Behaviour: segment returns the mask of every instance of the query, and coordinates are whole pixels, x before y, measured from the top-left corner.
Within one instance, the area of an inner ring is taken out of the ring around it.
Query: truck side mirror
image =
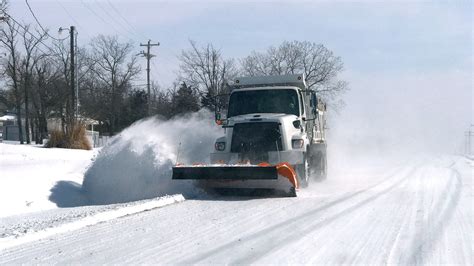
[[[317,110],[318,100],[316,96],[315,92],[311,92],[310,106],[312,107],[312,113],[316,119],[317,114]]]
[[[221,125],[222,125],[221,114],[220,112],[216,110],[215,113],[215,120],[216,124]]]
[[[318,102],[317,99],[316,95],[313,91],[311,94],[311,96],[310,103],[311,107],[316,107]]]

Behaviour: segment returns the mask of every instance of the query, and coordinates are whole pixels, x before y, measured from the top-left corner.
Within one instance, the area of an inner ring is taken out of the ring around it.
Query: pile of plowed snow
[[[196,189],[191,182],[179,181],[171,181],[172,166],[178,161],[181,163],[208,162],[215,138],[221,133],[221,129],[213,123],[212,115],[205,110],[188,116],[166,121],[155,118],[150,118],[138,121],[113,138],[111,142],[105,147],[100,152],[85,174],[82,189],[89,201],[94,204],[103,204],[124,202],[180,193],[186,195],[191,195],[195,193]]]

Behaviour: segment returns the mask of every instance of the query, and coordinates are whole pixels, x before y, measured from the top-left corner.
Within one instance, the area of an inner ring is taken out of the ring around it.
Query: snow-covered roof
[[[83,117],[81,116],[79,119],[79,120],[87,125],[99,125],[99,121],[89,118]]]
[[[0,117],[0,121],[8,121],[15,120],[16,118],[15,116],[11,115],[5,115]]]

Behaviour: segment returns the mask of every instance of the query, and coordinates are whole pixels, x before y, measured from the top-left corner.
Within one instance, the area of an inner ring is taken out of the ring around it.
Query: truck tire
[[[308,159],[306,153],[304,153],[303,156],[303,164],[297,165],[296,166],[296,171],[299,184],[301,188],[304,188],[308,187],[309,183],[310,173],[310,169]]]
[[[311,172],[310,176],[313,180],[317,181],[321,181],[326,179],[327,177],[327,153],[326,144],[324,143],[317,143],[319,144],[314,144],[310,146],[310,166]]]
[[[325,150],[321,155],[321,168],[319,172],[319,180],[322,180],[320,181],[327,179],[327,153]]]

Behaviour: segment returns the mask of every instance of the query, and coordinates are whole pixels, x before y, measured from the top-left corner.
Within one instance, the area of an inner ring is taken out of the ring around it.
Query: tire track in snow
[[[459,202],[461,194],[462,182],[461,175],[457,170],[453,168],[455,161],[448,167],[452,172],[449,179],[448,187],[438,197],[436,205],[431,211],[425,223],[421,224],[418,228],[416,235],[411,244],[411,250],[406,261],[402,262],[404,264],[423,264],[423,253],[427,253],[434,248],[441,234],[443,233],[446,226],[451,220]]]
[[[429,253],[438,246],[459,249],[463,259],[447,258],[447,262],[469,262],[472,246],[469,236],[465,236],[473,226],[459,217],[465,198],[461,196],[461,204],[455,203],[453,213],[445,223],[437,236],[431,232],[439,216],[445,215],[445,206],[439,202],[448,203],[456,190],[455,173],[451,176],[444,172],[439,176],[432,174],[439,182],[430,183],[420,172],[408,173],[410,167],[405,167],[395,176],[383,175],[387,178],[374,187],[362,189],[366,191],[312,215],[307,214],[359,191],[348,193],[335,193],[321,198],[270,199],[243,201],[230,204],[219,198],[199,201],[193,200],[172,207],[119,219],[67,234],[56,236],[51,240],[42,241],[19,247],[0,257],[11,257],[10,263],[22,263],[29,261],[36,263],[58,263],[62,264],[77,263],[139,263],[175,264],[184,261],[192,263],[280,263],[290,260],[298,260],[313,264],[319,263],[390,264],[402,261],[409,264],[411,256],[410,250],[423,240],[429,244],[423,246],[423,263],[430,263],[435,256],[444,256],[444,252]],[[417,209],[424,209],[426,213],[418,215],[432,220],[417,237],[414,225]],[[454,246],[446,240],[446,234],[458,233],[463,233]],[[358,207],[354,206],[392,186],[396,185],[393,189]],[[437,168],[442,162],[424,163],[427,170]],[[231,247],[211,255],[208,251],[227,245]],[[275,226],[279,228],[262,235],[262,231]],[[391,259],[387,260],[391,247],[396,247]],[[297,221],[288,220],[294,216],[304,217]],[[203,255],[202,261],[190,261]],[[440,239],[429,245],[435,237]],[[405,174],[408,180],[400,181]],[[423,168],[415,170],[423,173]],[[443,261],[438,257],[433,261]],[[432,236],[423,238],[427,233]],[[460,225],[459,231],[454,227]],[[398,235],[400,242],[395,241]],[[36,255],[38,260],[32,261]],[[355,231],[350,230],[354,225]]]
[[[269,234],[275,236],[269,239],[269,241],[263,245],[258,245],[260,248],[252,252],[248,252],[246,256],[232,262],[232,264],[246,264],[254,262],[263,257],[268,253],[277,248],[283,243],[287,245],[298,240],[303,237],[308,233],[316,229],[331,223],[342,217],[351,213],[389,192],[406,181],[410,174],[416,170],[416,166],[412,166],[402,178],[397,178],[393,177],[388,180],[384,180],[369,187],[349,194],[315,209],[293,218],[284,221],[253,234],[241,238],[241,243],[252,241],[261,242],[266,240]],[[301,224],[304,225],[306,220],[313,221],[319,213],[364,193],[381,185],[388,181],[390,185],[371,196],[321,221],[301,229]],[[225,254],[241,244],[230,242],[220,246],[204,253],[181,262],[178,264],[187,264],[198,263],[205,260],[210,257],[217,254]]]
[[[422,185],[422,179],[415,175],[415,178],[410,181],[415,188],[415,191],[411,193],[413,196],[409,198],[405,205],[401,204],[399,206],[403,208],[409,207],[411,210],[403,212],[403,218],[400,223],[398,227],[389,252],[387,254],[384,264],[399,264],[400,257],[404,256],[406,247],[408,246],[407,241],[409,244],[413,237],[411,236],[414,230],[412,227],[414,227],[417,221],[421,221],[423,214],[423,203],[424,199],[422,194],[424,189]]]
[[[244,211],[244,214],[249,212],[249,207],[254,208],[257,212],[250,212],[253,214],[244,218],[246,219],[235,219],[242,216],[238,214],[224,219],[225,222],[230,222],[223,224],[223,234],[227,236],[232,236],[223,239],[225,242],[231,239],[238,240],[235,236],[242,235],[241,229],[246,225],[253,224],[253,221],[260,223],[273,213],[278,213],[283,206],[291,210],[293,205],[301,203],[300,199],[281,199],[270,200],[272,204],[267,200],[262,201],[258,200],[251,200],[242,202],[242,198],[235,202],[237,203],[235,211]],[[113,248],[118,250],[119,254],[128,253],[127,258],[103,260],[105,262],[111,262],[115,261],[119,263],[128,262],[147,261],[146,259],[159,257],[161,263],[174,262],[182,259],[182,255],[175,252],[174,248],[180,248],[187,251],[186,246],[192,247],[192,242],[183,244],[182,239],[173,237],[165,241],[157,240],[156,245],[150,246],[141,245],[142,249],[128,249],[122,246]],[[104,230],[83,230],[79,232],[72,238],[68,235],[61,236],[52,242],[47,244],[48,250],[63,250],[64,242],[69,246],[81,246],[81,243],[88,243],[87,250],[91,250],[106,253],[103,246],[110,246],[109,241],[115,241],[109,236],[111,228],[105,226],[100,226]],[[215,237],[216,233],[215,226],[201,226],[193,234],[193,238],[205,240],[208,237]],[[185,221],[190,219],[199,220],[198,213],[203,213],[207,217],[218,217],[222,216],[207,212],[207,208],[203,209],[199,209],[188,207],[189,211],[185,213],[187,215],[179,218]],[[58,258],[57,254],[50,258],[51,261],[73,262],[84,258],[84,254],[80,252],[75,252],[69,255],[67,259],[63,256]],[[41,247],[30,247],[23,251],[15,251],[11,258],[17,254],[16,261],[20,252],[23,258],[32,257],[41,249]],[[390,182],[397,170],[387,175],[384,180],[363,190],[365,191],[374,187],[380,183]],[[113,223],[118,223],[122,226],[126,226],[129,219],[121,219]],[[137,236],[135,241],[135,246],[141,246],[136,241],[142,241],[141,237]],[[195,205],[188,200],[182,207],[190,204]],[[222,211],[213,208],[215,212],[219,213]],[[48,261],[40,256],[40,261]],[[147,214],[139,214],[144,218]],[[350,195],[343,196],[348,199]],[[25,251],[31,255],[24,254]],[[219,201],[221,199],[211,199]],[[276,203],[278,207],[273,207]],[[146,239],[142,239],[146,243]]]
[[[368,204],[349,217],[336,221],[343,227],[339,230],[330,229],[329,232],[323,231],[322,233],[328,240],[324,242],[328,249],[312,254],[309,264],[315,264],[320,262],[321,258],[328,258],[330,263],[341,264],[365,264],[370,257],[370,263],[377,265],[386,264],[385,258],[389,252],[390,245],[394,240],[401,229],[401,225],[407,221],[407,207],[413,199],[413,195],[407,194],[412,174],[416,174],[417,168],[414,172],[407,174],[407,179],[402,182],[393,190],[377,199],[378,203]],[[350,244],[340,246],[337,242],[348,240]],[[339,236],[332,236],[334,231],[338,232]]]
[[[176,238],[155,246],[147,250],[137,250],[131,253],[126,260],[121,262],[133,264],[135,263],[144,257],[152,256],[158,253],[163,254],[163,260],[159,263],[163,263],[167,264],[180,259],[184,256],[172,252],[178,248],[182,248],[187,243],[183,243],[182,239]],[[247,224],[254,224],[258,221],[272,214],[281,211],[281,209],[298,203],[295,201],[288,202],[284,200],[284,203],[288,203],[275,208],[262,208],[267,211],[252,212],[253,215],[244,219],[236,219],[230,216],[219,223],[229,226],[224,229],[231,229],[225,231],[226,234],[237,235],[242,227]],[[197,239],[205,239],[206,236],[211,236],[216,233],[216,225],[212,224],[208,224],[206,229],[197,231],[192,235]],[[242,208],[248,211],[252,209],[261,210],[261,206],[268,204],[264,201],[257,201],[249,200],[245,205],[241,206],[239,203],[239,208]],[[205,213],[209,216],[216,216],[211,213]],[[211,199],[211,201],[219,200],[219,198]],[[222,212],[216,209],[215,212]],[[189,217],[183,217],[184,220]],[[191,203],[192,199],[187,202]],[[256,201],[259,205],[254,204]],[[235,231],[235,234],[231,233]]]
[[[103,261],[103,263],[127,263],[134,264],[140,261],[144,261],[159,254],[163,254],[159,261],[163,264],[166,260],[175,261],[182,258],[182,254],[174,252],[176,248],[185,245],[179,237],[171,237],[167,239],[155,239],[156,245],[149,246],[149,235],[143,234],[143,230],[148,231],[152,229],[137,222],[139,220],[148,219],[150,213],[140,213],[131,217],[125,217],[87,229],[78,231],[73,234],[64,234],[55,236],[49,240],[45,239],[34,244],[22,246],[17,249],[7,250],[4,254],[0,254],[0,263],[17,263],[38,258],[35,262],[73,263],[79,261],[84,261],[85,250],[97,253],[108,253],[106,247],[111,247],[110,242],[116,241],[115,237],[111,238],[110,232],[115,228],[128,228],[130,221],[141,227],[132,229],[139,231],[135,235],[133,242],[136,249],[129,249],[128,245],[120,245],[113,248],[117,254],[128,254],[125,258],[120,257],[96,258],[90,261],[96,263]],[[229,209],[229,217],[219,223],[236,222],[230,228],[235,230],[238,235],[238,229],[254,220],[258,220],[270,214],[297,203],[296,201],[276,198],[284,203],[275,208],[267,208],[269,202],[256,199],[242,200],[235,200],[235,208]],[[193,223],[202,219],[200,217],[217,217],[222,213],[222,209],[214,205],[203,205],[199,208],[195,208],[197,200],[187,200],[178,207],[186,210],[183,215],[157,215],[168,220],[156,219],[160,223]],[[198,239],[204,239],[215,234],[216,225],[209,223],[204,228],[201,224],[198,230],[193,230],[192,237]],[[245,219],[235,219],[230,213],[241,210],[247,212],[252,209],[256,210],[255,214]],[[74,246],[82,248],[72,253],[65,253],[65,248]],[[53,251],[64,251],[62,256]],[[185,228],[194,229],[183,224]],[[232,198],[223,201],[234,201]],[[211,199],[211,201],[219,201],[219,199]],[[162,233],[155,236],[161,238]],[[39,255],[37,254],[47,254],[50,256]],[[262,208],[268,212],[261,212]],[[229,234],[229,230],[222,233]]]
[[[37,241],[52,237],[52,236],[78,230],[79,229],[97,224],[102,223],[115,219],[128,216],[142,212],[158,208],[185,201],[184,197],[180,194],[174,194],[176,195],[166,196],[149,200],[137,205],[126,206],[116,209],[108,210],[94,214],[94,215],[85,217],[76,221],[64,224],[57,227],[49,228],[36,232],[28,234],[15,238],[11,238],[11,237],[0,239],[0,250],[4,251],[8,249],[19,245]]]
[[[424,264],[427,256],[436,245],[440,235],[442,235],[446,225],[450,222],[455,211],[461,196],[462,183],[461,174],[451,167],[456,163],[452,163],[448,166],[439,168],[444,170],[449,169],[449,175],[441,175],[447,178],[446,183],[434,185],[433,182],[439,182],[440,177],[427,175],[426,170],[420,169],[424,172],[416,177],[416,195],[413,203],[414,207],[409,217],[401,224],[396,238],[387,259],[386,264]],[[434,207],[430,208],[426,206],[433,200],[434,196]],[[442,187],[447,185],[441,192],[437,191],[436,187]],[[425,167],[429,168],[429,163]]]
[[[236,219],[231,217],[225,218],[225,234],[235,236],[241,235],[241,228],[247,225],[254,225],[258,224],[267,217],[279,212],[284,208],[292,208],[293,205],[301,204],[300,200],[304,199],[279,198],[275,198],[271,201],[278,201],[278,207],[264,208],[258,208],[253,205],[249,206],[259,211],[257,212],[250,212],[253,214],[243,219]],[[172,251],[177,248],[186,249],[185,246],[190,245],[191,248],[193,243],[183,243],[177,239],[171,239],[169,242],[158,245],[144,251],[134,251],[125,262],[129,262],[132,263],[144,257],[156,255],[158,252],[163,258],[162,263],[173,263],[182,259],[182,255],[175,256]],[[390,182],[400,170],[403,167],[396,167],[380,181],[368,187],[352,193],[343,196],[345,200],[349,200],[354,197],[383,183]],[[194,236],[195,238],[199,239],[215,235],[216,233],[216,227],[210,225],[207,229],[197,231]],[[233,237],[230,239],[224,239],[227,241],[244,242],[238,237]],[[219,201],[222,200],[226,201],[228,197],[218,197],[210,199],[211,201],[215,200]],[[244,209],[248,212],[248,208],[239,204],[238,209]],[[269,202],[263,201],[260,205],[265,206]],[[243,198],[237,198],[240,202]]]

